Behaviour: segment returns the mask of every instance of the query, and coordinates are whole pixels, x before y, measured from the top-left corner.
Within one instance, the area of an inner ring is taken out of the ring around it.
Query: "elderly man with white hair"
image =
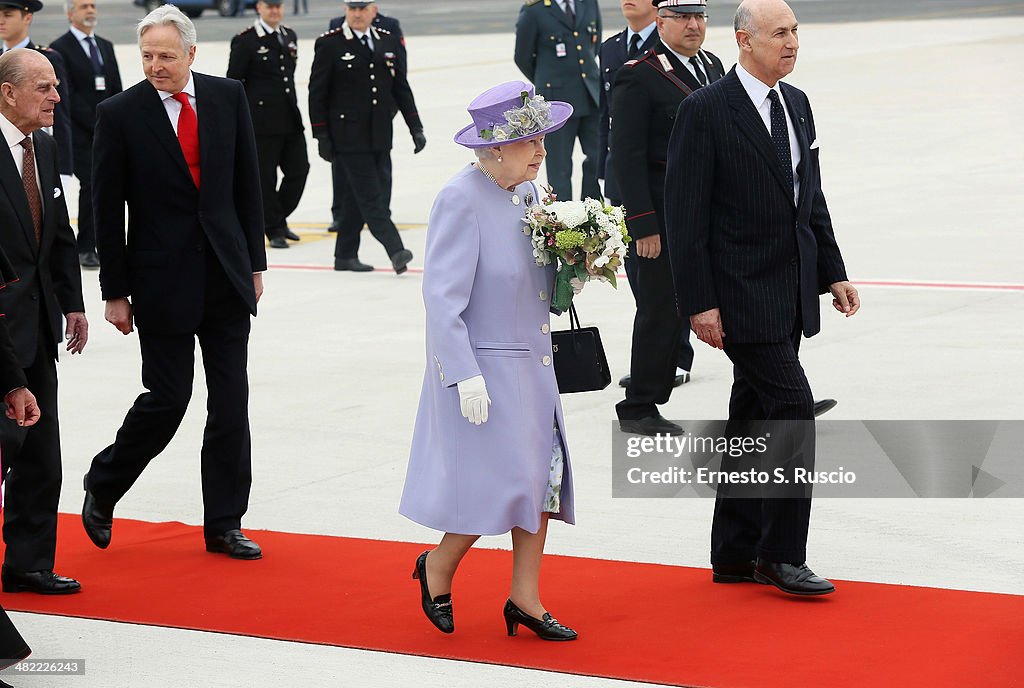
[[[106,320],[127,336],[138,326],[142,360],[142,383],[146,389],[129,411],[113,442],[95,457],[85,479],[83,523],[90,538],[100,549],[110,545],[113,509],[152,459],[161,453],[174,436],[191,399],[196,337],[201,347],[208,391],[208,416],[201,453],[205,549],[240,559],[259,559],[261,548],[242,534],[239,523],[247,508],[251,479],[251,457],[248,412],[247,349],[251,320],[263,289],[261,272],[266,269],[263,213],[254,134],[244,89],[238,81],[192,72],[196,48],[196,27],[178,8],[166,4],[147,15],[137,28],[145,80],[98,105],[94,154],[93,198],[101,269],[100,280]],[[125,235],[125,204],[130,218]]]

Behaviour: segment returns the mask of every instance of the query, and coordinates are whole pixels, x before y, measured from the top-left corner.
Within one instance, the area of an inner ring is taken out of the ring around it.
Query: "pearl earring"
[[[497,158],[497,161],[499,164],[503,162],[503,160],[502,156],[499,155]]]

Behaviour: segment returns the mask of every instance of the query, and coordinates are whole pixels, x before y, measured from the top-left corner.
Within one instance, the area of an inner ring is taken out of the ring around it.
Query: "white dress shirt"
[[[27,37],[15,45],[8,45],[4,42],[2,52],[6,52],[18,48],[23,48],[28,47],[31,41],[29,36],[25,36]]]
[[[9,150],[18,171],[19,176],[23,176],[23,169],[24,149],[21,144],[26,137],[25,134],[2,115],[0,115],[0,127]],[[38,160],[34,150],[33,155],[35,162],[35,174],[36,184],[40,191],[41,199],[43,194],[38,167]]]
[[[771,131],[771,121],[770,117],[771,103],[768,97],[769,91],[774,90],[779,96],[779,100],[782,105],[786,120],[792,160],[794,187],[794,199],[796,203],[799,197],[800,181],[797,168],[801,160],[801,152],[791,116],[778,84],[773,87],[768,86],[749,73],[741,64],[737,63],[736,68],[737,74],[751,101],[766,127],[770,137]]]
[[[69,30],[79,43],[86,55],[91,61],[91,53],[88,38],[93,37],[93,34],[87,34],[73,26],[70,26]],[[99,47],[97,42],[97,51],[99,55],[100,65],[104,64],[102,55],[99,51]]]
[[[666,49],[673,53],[696,80],[700,83],[701,79],[697,74],[693,65],[689,62],[690,57],[679,53],[670,48],[663,40],[662,43]],[[705,83],[710,83],[710,76],[707,71],[705,62],[698,55],[697,59],[701,64]]]
[[[181,103],[174,99],[172,93],[158,90],[157,92],[162,101],[175,134],[177,137],[178,121],[182,107]],[[182,91],[188,95],[189,102],[195,112],[198,120],[198,111],[195,93],[194,79],[190,71],[189,81]]]

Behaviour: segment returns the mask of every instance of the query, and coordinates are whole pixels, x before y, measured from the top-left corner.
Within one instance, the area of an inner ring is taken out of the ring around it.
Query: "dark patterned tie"
[[[773,89],[769,91],[768,97],[771,101],[770,119],[771,123],[771,136],[785,176],[792,188],[794,184],[791,151],[788,131],[785,114],[777,92]]]
[[[369,34],[364,34],[360,39],[362,43],[366,55],[372,60],[373,51],[369,43]]]
[[[86,39],[89,47],[90,57],[93,67],[94,73],[97,76],[103,76],[103,68],[101,56],[96,42],[93,36],[88,36]]]
[[[23,156],[23,167],[22,174],[24,190],[27,198],[32,219],[37,246],[41,239],[43,212],[40,192],[36,180],[36,172],[32,138],[27,136],[21,143],[24,151]]]
[[[697,79],[701,86],[706,86],[708,82],[701,65],[700,60],[698,60],[696,56],[691,56],[689,59],[690,64],[692,65]]]
[[[573,5],[575,0],[565,0],[565,12],[569,20],[570,24],[574,26],[576,22],[576,18],[574,9]]]
[[[630,40],[627,56],[630,61],[635,58],[639,52],[641,39],[639,34],[634,33]]]

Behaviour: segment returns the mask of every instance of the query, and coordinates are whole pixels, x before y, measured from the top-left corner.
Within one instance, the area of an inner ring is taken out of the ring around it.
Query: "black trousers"
[[[25,371],[28,387],[35,394],[41,413],[40,420],[30,428],[18,427],[15,422],[4,417],[0,426],[0,453],[7,485],[4,507],[3,537],[6,545],[4,564],[10,569],[21,572],[53,569],[57,535],[57,512],[62,480],[61,454],[58,413],[58,389],[54,342],[41,321],[35,360]]]
[[[148,391],[139,396],[125,418],[113,444],[96,454],[86,478],[87,487],[102,505],[114,505],[125,495],[152,459],[161,453],[176,433],[189,404],[193,383],[195,338],[199,339],[208,390],[207,417],[201,453],[201,470],[204,507],[204,533],[208,538],[239,527],[247,508],[251,482],[251,450],[248,411],[247,350],[251,314],[208,249],[205,309],[198,331],[186,334],[164,334],[139,331],[142,360],[142,383]]]
[[[73,138],[73,170],[80,183],[77,228],[78,226],[77,245],[79,253],[91,252],[96,250],[96,238],[91,189],[92,173],[92,137],[80,129],[76,129]]]
[[[546,169],[548,180],[559,200],[571,200],[573,196],[572,190],[573,152],[578,138],[585,158],[582,167],[582,198],[603,198],[597,178],[597,163],[600,145],[599,140],[600,118],[598,110],[594,107],[592,114],[580,117],[571,117],[562,128],[545,136],[545,146],[547,150]]]
[[[335,196],[341,195],[340,218],[336,240],[335,259],[357,259],[360,243],[360,236],[363,225],[368,225],[370,232],[383,246],[389,258],[405,247],[391,217],[390,205],[392,184],[390,150],[364,153],[337,153],[332,164],[340,170],[337,180],[342,183],[335,185]]]
[[[6,612],[0,606],[0,669],[6,668],[22,660],[30,654],[31,650],[24,639],[15,627]]]
[[[303,131],[300,130],[288,135],[256,136],[256,143],[264,208],[266,236],[271,239],[285,237],[288,228],[286,219],[295,210],[301,199],[305,186],[310,168]],[[281,181],[278,187],[278,169],[281,169]]]
[[[789,341],[758,344],[734,344],[725,339],[725,351],[734,365],[734,382],[731,394],[727,435],[736,436],[750,426],[750,421],[808,421],[813,429],[813,395],[798,356],[801,331],[798,323]],[[811,506],[811,498],[727,498],[720,494],[716,501],[712,530],[711,564],[738,563],[759,557],[772,562],[803,563],[806,559],[806,546]],[[733,470],[728,462],[723,460],[723,470]],[[809,451],[813,458],[813,435]]]
[[[634,275],[629,278],[635,294],[637,308],[633,327],[630,372],[630,382],[626,389],[625,399],[616,405],[617,417],[622,420],[634,420],[658,414],[657,405],[667,403],[672,391],[678,354],[681,320],[677,309],[669,256],[663,241],[663,249],[656,259],[627,256],[627,261],[635,260]]]
[[[332,208],[332,222],[336,227],[341,224],[346,185],[344,167],[335,160],[331,164],[333,189]],[[387,181],[387,189],[388,195],[387,204],[390,208],[393,171],[390,153],[384,161],[384,177]]]
[[[688,371],[693,370],[694,350],[690,340],[691,330],[687,319],[680,319],[680,332],[678,352],[676,366],[681,369]],[[630,289],[636,302],[638,301],[637,284],[639,279],[637,272],[639,264],[645,259],[638,258],[634,247],[628,251],[624,266]],[[612,205],[622,205],[622,200],[609,198],[608,202]],[[667,246],[663,245],[663,251],[667,251]]]

